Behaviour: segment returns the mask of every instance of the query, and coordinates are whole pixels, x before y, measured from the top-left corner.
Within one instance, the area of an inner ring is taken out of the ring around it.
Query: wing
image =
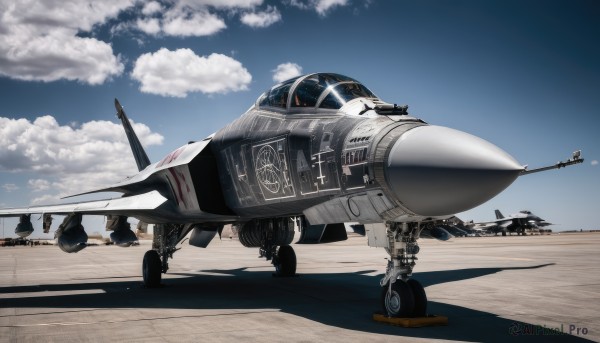
[[[35,206],[19,208],[12,208],[0,209],[0,217],[15,217],[24,214],[40,213],[63,214],[65,215],[73,213],[101,215],[113,214],[118,215],[128,215],[128,213],[138,213],[141,211],[149,211],[154,210],[168,200],[155,190],[144,194],[111,199],[90,201],[64,204],[41,206]]]
[[[483,229],[491,228],[499,225],[495,222],[481,222],[477,223],[472,224],[478,228]]]

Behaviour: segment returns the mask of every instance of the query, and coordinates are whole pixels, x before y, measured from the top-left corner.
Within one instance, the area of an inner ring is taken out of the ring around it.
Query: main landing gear
[[[293,241],[294,231],[294,223],[291,218],[270,218],[250,221],[237,227],[240,241],[245,247],[259,247],[260,256],[272,261],[276,271],[274,275],[279,276],[294,276],[296,272],[296,256],[293,249],[289,244]],[[173,257],[174,252],[178,250],[175,246],[194,228],[193,224],[180,225],[172,224],[160,224],[155,226],[152,250],[147,251],[144,256],[142,269],[144,285],[149,288],[160,287],[162,274],[168,271],[168,259]]]
[[[277,252],[272,259],[272,263],[275,268],[275,276],[287,277],[296,275],[296,268],[297,262],[295,253],[293,249],[290,245],[285,245],[278,248]]]
[[[259,247],[259,257],[264,257],[267,261],[271,261],[275,268],[275,276],[287,277],[296,275],[296,256],[293,248],[289,245],[292,241],[294,236],[294,221],[290,218],[268,218],[249,221],[238,227],[238,234],[240,242],[246,247]]]
[[[149,288],[154,288],[159,286],[161,281],[161,276],[162,272],[160,256],[156,250],[150,250],[145,253],[143,260],[143,264],[142,268],[143,274],[144,285]]]
[[[427,313],[427,298],[423,286],[416,280],[410,278],[417,259],[416,254],[420,251],[416,241],[421,231],[417,223],[398,223],[394,223],[366,225],[370,246],[384,247],[390,256],[385,275],[379,283],[382,287],[381,296],[381,305],[384,313],[390,317],[425,317]]]
[[[153,249],[146,252],[143,259],[142,269],[144,286],[148,288],[155,288],[160,286],[162,274],[168,272],[168,259],[173,257],[174,252],[179,250],[176,246],[189,232],[192,227],[188,225],[159,224],[154,227]]]

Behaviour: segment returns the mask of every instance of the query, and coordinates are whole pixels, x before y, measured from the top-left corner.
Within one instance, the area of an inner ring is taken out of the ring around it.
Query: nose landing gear
[[[389,223],[385,224],[375,224],[365,225],[369,241],[369,246],[384,247],[390,256],[385,275],[379,283],[382,287],[381,298],[382,311],[389,317],[407,318],[412,317],[425,317],[427,313],[427,298],[423,286],[416,280],[410,278],[417,259],[416,254],[420,251],[417,242],[420,231],[419,225],[415,223]]]

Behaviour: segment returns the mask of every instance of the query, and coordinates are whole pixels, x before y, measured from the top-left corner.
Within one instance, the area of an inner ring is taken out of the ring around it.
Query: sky
[[[121,101],[152,162],[189,141],[203,139],[246,111],[261,93],[282,79],[311,72],[333,72],[355,77],[386,102],[409,105],[409,112],[431,124],[455,128],[489,140],[532,169],[569,158],[573,151],[581,149],[586,162],[570,168],[523,176],[497,197],[459,216],[462,220],[491,221],[497,208],[506,215],[527,209],[554,224],[553,230],[600,229],[596,215],[600,207],[600,48],[600,3],[594,0],[552,1],[513,0],[493,1],[465,0],[366,0],[176,0],[154,1],[130,0],[0,0],[0,208],[55,203],[65,196],[113,183],[137,172],[125,135],[115,115],[114,97]],[[83,224],[88,232],[104,231],[102,219],[91,219]],[[4,236],[12,237],[17,220],[3,219]],[[33,237],[52,238],[41,233],[41,221],[31,216],[36,230]]]

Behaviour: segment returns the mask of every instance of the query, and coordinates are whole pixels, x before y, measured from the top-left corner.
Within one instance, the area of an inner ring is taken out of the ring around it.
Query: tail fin
[[[500,211],[499,210],[495,210],[496,219],[503,219],[504,217]]]
[[[121,121],[128,139],[131,148],[139,171],[144,169],[151,164],[149,159],[133,129],[122,107],[117,99],[115,97],[115,107],[117,111],[117,116]]]

